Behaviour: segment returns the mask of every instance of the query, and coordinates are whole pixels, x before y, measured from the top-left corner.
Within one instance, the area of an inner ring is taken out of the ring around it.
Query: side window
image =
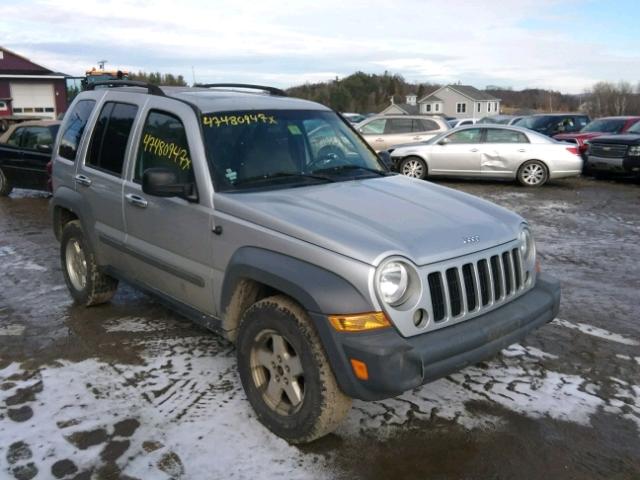
[[[365,125],[361,129],[361,133],[374,135],[378,134],[383,134],[385,130],[385,126],[387,121],[386,119],[376,119]]]
[[[412,119],[404,118],[395,118],[387,120],[387,128],[385,133],[392,134],[401,134],[410,133],[412,130]]]
[[[66,124],[64,132],[61,139],[58,153],[61,157],[75,162],[78,147],[84,131],[87,122],[95,105],[95,100],[81,100],[76,105],[73,110],[65,115]]]
[[[498,129],[488,128],[485,143],[529,143],[528,139],[523,133],[511,130],[503,129]]]
[[[121,176],[125,157],[126,148],[138,107],[134,105],[112,102],[107,102],[103,107],[94,129],[87,157],[86,164],[109,173]]]
[[[9,145],[16,146],[20,146],[21,137],[25,129],[25,127],[20,127],[15,129],[7,141],[8,146]]]
[[[475,129],[467,129],[456,132],[451,134],[447,138],[449,144],[465,144],[480,143],[481,133],[481,129],[473,128]]]
[[[429,119],[414,119],[413,132],[421,132],[437,130],[441,127],[434,121]]]
[[[24,131],[22,135],[21,144],[23,148],[34,150],[38,148],[46,147],[50,148],[53,142],[53,138],[48,127],[25,127]]]
[[[141,183],[143,174],[146,169],[160,167],[175,170],[180,183],[189,183],[195,181],[186,132],[183,124],[176,116],[166,113],[152,110],[148,115],[145,122],[139,147],[135,166],[134,179],[135,183]]]

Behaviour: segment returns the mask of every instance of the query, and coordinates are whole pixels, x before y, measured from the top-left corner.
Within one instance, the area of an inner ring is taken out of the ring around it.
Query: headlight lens
[[[535,243],[533,237],[529,228],[524,226],[520,233],[520,240],[521,244],[520,246],[522,257],[525,263],[529,265],[534,261],[535,257]]]
[[[391,261],[382,267],[378,276],[378,290],[384,302],[392,306],[399,304],[407,291],[409,284],[409,275],[406,266],[397,261]]]
[[[640,145],[635,145],[637,146],[631,146],[628,151],[628,155],[631,156],[640,156]]]

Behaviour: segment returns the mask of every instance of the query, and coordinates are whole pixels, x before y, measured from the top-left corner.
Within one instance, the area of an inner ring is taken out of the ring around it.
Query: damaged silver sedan
[[[425,142],[398,146],[389,151],[393,163],[394,169],[407,176],[422,179],[433,176],[446,176],[514,179],[524,186],[535,187],[543,185],[547,180],[580,175],[584,163],[579,154],[577,146],[555,140],[527,129],[510,126],[488,125],[476,125],[452,130]]]

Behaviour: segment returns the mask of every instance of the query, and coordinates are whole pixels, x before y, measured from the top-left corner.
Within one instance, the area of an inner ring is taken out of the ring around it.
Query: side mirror
[[[437,144],[442,146],[446,145],[450,143],[450,140],[446,137],[437,142]]]
[[[393,167],[393,161],[389,152],[387,151],[379,151],[378,156],[383,163],[387,168],[391,170]]]
[[[164,197],[178,197],[183,198],[189,201],[196,201],[197,197],[195,194],[195,185],[192,183],[179,183],[177,174],[174,170],[165,168],[151,168],[144,171],[142,182],[142,188],[143,192],[153,196]]]

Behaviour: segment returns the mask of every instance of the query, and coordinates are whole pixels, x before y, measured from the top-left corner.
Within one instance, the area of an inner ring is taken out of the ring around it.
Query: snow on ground
[[[637,340],[631,339],[619,334],[594,326],[582,323],[573,323],[562,319],[556,318],[552,323],[568,328],[577,330],[585,334],[626,345],[632,346],[636,346],[640,344]]]
[[[255,418],[242,390],[235,368],[235,353],[231,346],[214,335],[170,339],[150,338],[141,341],[143,362],[139,364],[120,364],[91,359],[76,363],[65,361],[31,371],[16,363],[6,366],[0,373],[0,472],[30,469],[37,479],[48,479],[55,470],[122,474],[140,478],[314,478],[331,477],[330,459],[313,454],[304,453],[269,433]],[[539,362],[557,357],[534,347],[515,345],[503,351],[501,356],[480,366],[475,366],[392,399],[370,403],[357,401],[344,424],[335,433],[348,438],[374,432],[377,437],[392,434],[415,419],[441,418],[453,421],[466,428],[499,428],[503,418],[469,409],[469,401],[486,401],[530,417],[548,417],[588,425],[591,416],[600,410],[618,414],[634,420],[640,428],[640,386],[613,379],[617,391],[609,401],[599,395],[600,387],[579,376],[544,369]],[[147,332],[148,319],[126,317],[109,321],[105,326],[108,331]],[[251,462],[240,461],[245,454],[251,456]]]

